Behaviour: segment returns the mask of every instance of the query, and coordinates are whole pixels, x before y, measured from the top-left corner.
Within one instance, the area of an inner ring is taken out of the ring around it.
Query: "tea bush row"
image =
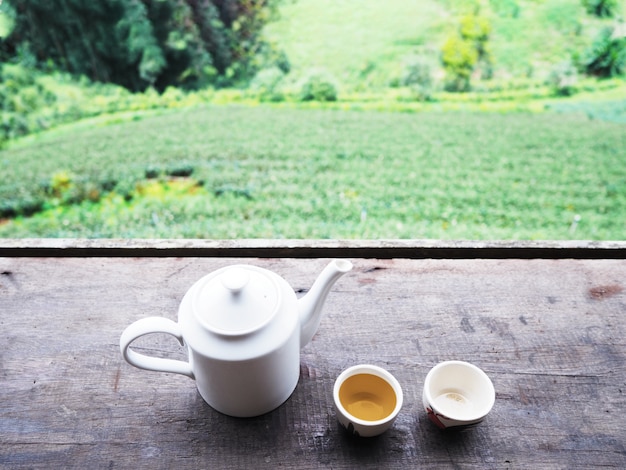
[[[32,145],[13,146],[2,152],[1,162],[4,178],[0,183],[0,201],[19,193],[24,201],[40,198],[45,210],[30,217],[18,217],[0,224],[0,236],[195,236],[213,238],[261,237],[428,238],[562,238],[613,239],[622,237],[626,203],[626,177],[623,164],[623,125],[590,120],[583,114],[497,114],[458,112],[388,113],[230,106],[213,106],[159,115],[125,124],[39,137]],[[106,180],[114,187],[108,194],[102,189],[97,203],[85,196],[80,203],[74,196],[88,191],[69,190],[72,185],[103,184]],[[161,184],[173,182],[166,172],[187,174],[179,180],[191,184],[184,195],[161,190]],[[576,216],[581,217],[576,229],[569,229]],[[66,168],[67,174],[55,174],[58,168]]]
[[[235,102],[243,99],[265,101],[281,101],[287,99],[294,101],[336,101],[338,96],[338,85],[328,74],[320,70],[313,70],[299,82],[297,91],[284,92],[279,88],[285,72],[278,68],[263,71],[251,82],[249,94],[236,89],[217,91],[211,88],[189,92],[170,87],[160,94],[153,89],[140,93],[131,93],[119,86],[91,83],[85,78],[76,79],[67,74],[55,72],[49,76],[20,65],[4,64],[0,69],[0,107],[2,111],[2,119],[0,123],[0,147],[8,140],[90,117],[123,112],[141,112],[150,110],[183,108],[214,101]]]
[[[48,179],[35,183],[31,181],[15,181],[11,183],[6,183],[0,186],[0,218],[15,218],[21,216],[27,217],[54,207],[77,205],[86,201],[96,203],[104,197],[113,193],[128,201],[134,197],[144,180],[138,176],[125,176],[120,173],[116,175],[110,170],[104,171],[100,174],[76,174],[69,170],[57,170]],[[144,174],[145,180],[157,180],[166,181],[172,178],[190,178],[194,171],[194,167],[191,163],[181,162],[162,166],[150,164],[146,166]],[[196,181],[197,185],[202,185],[202,181]],[[215,193],[223,190],[219,189]]]
[[[248,90],[229,89],[188,92],[169,87],[162,95],[151,89],[143,93],[132,94],[119,87],[89,83],[85,80],[75,81],[71,77],[58,75],[46,76],[27,71],[19,66],[4,66],[4,81],[0,83],[0,99],[4,108],[0,125],[0,147],[9,140],[90,117],[106,116],[99,122],[111,124],[159,110],[180,109],[211,103],[221,104],[238,103],[253,105],[264,102],[316,108],[380,110],[389,111],[422,111],[430,109],[419,103],[431,102],[440,109],[457,109],[459,105],[481,105],[470,109],[504,111],[527,109],[530,101],[539,100],[534,109],[541,109],[541,102],[554,96],[622,89],[626,84],[622,79],[616,78],[608,80],[582,79],[578,76],[571,76],[572,68],[565,64],[562,72],[556,71],[550,77],[552,85],[527,78],[482,81],[475,84],[472,91],[464,93],[450,93],[438,89],[430,73],[428,62],[417,56],[407,64],[406,74],[396,88],[367,92],[340,92],[338,83],[324,71],[312,70],[305,80],[291,86],[285,83],[285,74],[277,69],[267,70],[253,81]],[[125,117],[119,113],[131,113]]]
[[[19,65],[4,63],[0,69],[0,107],[2,111],[2,122],[0,122],[0,145],[11,139],[90,117],[129,111],[136,112],[159,109],[183,108],[210,101],[214,91],[210,89],[189,93],[170,87],[160,94],[151,88],[142,93],[132,93],[119,86],[89,82],[85,77],[77,78],[63,73],[55,72],[47,74]]]
[[[0,125],[0,146],[12,139],[86,118],[122,112],[139,113],[154,110],[185,108],[205,103],[256,103],[260,102],[289,103],[345,103],[367,98],[368,93],[352,93],[343,89],[332,75],[321,69],[311,69],[299,80],[293,78],[277,67],[263,70],[253,79],[247,90],[233,89],[215,90],[211,89],[189,92],[170,87],[161,95],[153,89],[133,94],[120,87],[91,83],[84,78],[77,80],[70,76],[57,73],[48,76],[17,65],[5,64],[0,71],[0,106],[3,110]],[[581,79],[579,70],[570,62],[555,65],[546,84],[531,79],[485,80],[472,84],[472,94],[462,93],[458,97],[444,92],[434,76],[435,64],[429,59],[415,55],[405,63],[403,75],[393,84],[399,92],[395,93],[393,88],[371,92],[374,101],[391,101],[386,108],[393,108],[394,94],[400,97],[400,101],[473,102],[478,95],[482,101],[525,100],[577,94],[581,89],[602,88],[587,80]],[[615,40],[606,36],[594,46],[596,53],[585,55],[590,73],[606,76],[622,75],[626,67],[626,38]]]

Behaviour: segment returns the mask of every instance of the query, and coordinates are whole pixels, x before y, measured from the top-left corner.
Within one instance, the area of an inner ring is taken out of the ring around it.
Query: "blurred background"
[[[565,239],[624,240],[626,216],[626,0],[99,0],[4,0],[0,2],[0,237],[243,238],[316,238]]]

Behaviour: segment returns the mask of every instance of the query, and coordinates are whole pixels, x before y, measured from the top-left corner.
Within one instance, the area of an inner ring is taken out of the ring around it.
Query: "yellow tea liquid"
[[[352,415],[362,420],[375,421],[383,419],[392,413],[396,405],[396,395],[391,385],[383,379],[377,376],[370,374],[364,373],[354,375],[345,380],[341,386],[339,392],[339,398],[344,408]]]

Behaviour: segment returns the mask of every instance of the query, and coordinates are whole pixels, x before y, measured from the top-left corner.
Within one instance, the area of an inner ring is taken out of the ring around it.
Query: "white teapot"
[[[252,417],[271,411],[287,400],[294,390],[299,379],[300,363],[300,349],[310,341],[319,326],[323,304],[330,289],[337,279],[353,268],[348,260],[333,260],[321,273],[308,293],[300,299],[284,279],[271,271],[251,265],[235,265],[222,268],[199,279],[186,293],[179,307],[178,323],[163,317],[152,317],[141,319],[128,326],[122,334],[120,340],[121,353],[128,363],[141,369],[182,374],[195,380],[199,393],[208,404],[221,413],[238,417]],[[151,333],[166,333],[175,336],[188,350],[188,361],[152,357],[138,353],[130,348],[132,341]]]

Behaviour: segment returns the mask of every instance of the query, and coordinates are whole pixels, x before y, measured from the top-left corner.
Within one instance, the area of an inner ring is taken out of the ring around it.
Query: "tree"
[[[262,44],[261,29],[276,10],[277,0],[7,0],[14,13],[14,29],[0,44],[0,53],[4,61],[16,57],[26,49],[40,64],[52,62],[57,66],[72,73],[83,74],[96,81],[117,83],[135,91],[152,86],[160,90],[172,85],[192,88],[217,80],[224,82],[250,77],[256,72],[253,59]]]
[[[605,78],[616,76],[626,73],[626,27],[621,25],[614,27],[606,27],[600,30],[592,45],[586,52],[583,62],[584,69],[587,74]]]
[[[442,48],[442,52],[441,59],[446,71],[446,88],[451,91],[468,91],[470,87],[470,81],[471,75],[478,58],[478,54],[472,43],[464,39],[459,35],[453,34],[448,37]]]
[[[618,0],[582,0],[582,4],[586,9],[588,13],[603,18],[613,17],[618,7]]]
[[[491,32],[491,26],[488,19],[475,13],[463,16],[460,20],[458,30],[448,36],[441,49],[441,60],[446,71],[446,88],[452,91],[468,91],[470,87],[470,79],[477,66],[481,67],[481,75],[487,77],[491,76],[491,68],[492,64],[488,44],[489,37]]]

